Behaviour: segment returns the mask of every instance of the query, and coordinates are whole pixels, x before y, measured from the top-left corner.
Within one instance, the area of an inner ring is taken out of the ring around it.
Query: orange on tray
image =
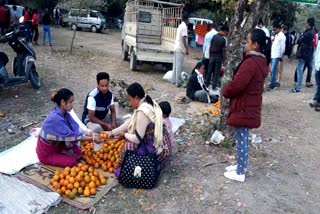
[[[92,166],[95,168],[100,168],[105,171],[107,171],[111,173],[114,173],[115,169],[118,167],[120,159],[120,155],[124,147],[126,140],[108,139],[103,146],[98,152],[94,152],[93,142],[87,142],[83,144],[82,145],[83,158],[87,164]]]
[[[87,197],[91,196],[96,194],[97,190],[96,188],[101,185],[107,185],[106,179],[103,175],[87,165],[79,162],[78,166],[71,167],[66,167],[63,172],[57,171],[55,173],[51,180],[51,184],[57,193],[73,199],[77,197],[77,195],[83,195]],[[63,176],[66,175],[68,176]]]

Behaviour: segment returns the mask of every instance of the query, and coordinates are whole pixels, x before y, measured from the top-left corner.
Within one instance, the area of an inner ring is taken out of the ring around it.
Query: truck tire
[[[125,46],[124,48],[124,44],[122,47],[122,57],[124,61],[128,61],[128,57],[129,55],[127,50],[126,52]]]
[[[130,69],[133,71],[137,71],[137,61],[135,52],[134,49],[131,53],[130,60]]]
[[[173,68],[173,63],[168,63],[164,65],[165,70],[168,71],[172,70]]]

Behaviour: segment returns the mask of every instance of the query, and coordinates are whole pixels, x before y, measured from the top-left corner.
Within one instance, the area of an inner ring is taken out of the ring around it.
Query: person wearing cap
[[[272,90],[281,85],[277,82],[277,73],[279,63],[281,58],[285,52],[285,46],[286,38],[283,32],[282,31],[281,27],[279,24],[275,24],[274,27],[274,32],[275,34],[271,49],[271,82],[269,86],[269,89]]]
[[[297,82],[294,88],[292,88],[290,92],[293,93],[298,93],[302,91],[303,71],[304,67],[307,62],[309,62],[309,67],[311,67],[311,72],[312,70],[313,54],[314,50],[314,46],[313,42],[314,36],[314,30],[315,22],[314,18],[308,18],[307,21],[306,25],[306,29],[302,36],[299,37],[298,42],[297,42],[300,47],[297,52],[298,63],[297,66]]]

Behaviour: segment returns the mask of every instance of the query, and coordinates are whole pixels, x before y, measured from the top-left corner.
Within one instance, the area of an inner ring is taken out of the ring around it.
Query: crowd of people
[[[38,9],[33,9],[29,7],[22,7],[19,9],[20,6],[12,5],[11,7],[7,6],[1,1],[0,4],[0,35],[4,35],[6,33],[19,28],[23,28],[26,30],[26,34],[25,38],[27,42],[33,43],[35,45],[39,45],[38,41],[39,37],[39,13]],[[43,26],[43,45],[46,46],[46,39],[48,36],[48,42],[51,47],[52,45],[51,30],[51,26],[54,22],[58,26],[61,20],[61,14],[59,8],[55,8],[53,12],[53,18],[47,7],[40,15]]]
[[[265,89],[265,80],[269,74],[271,81],[267,88],[268,91],[275,90],[281,86],[283,67],[286,58],[293,58],[293,46],[298,45],[296,56],[298,60],[294,77],[294,87],[289,91],[292,93],[300,93],[302,89],[303,74],[305,69],[308,68],[308,74],[306,80],[306,87],[313,87],[311,80],[313,65],[315,62],[315,80],[317,87],[313,100],[310,104],[316,111],[320,111],[320,54],[319,35],[315,28],[315,22],[314,18],[309,18],[306,23],[306,31],[298,36],[294,31],[289,33],[287,25],[274,24],[272,33],[265,27],[262,19],[260,18],[255,30],[251,31],[248,35],[244,53],[244,58],[235,71],[232,82],[221,91],[221,77],[223,76],[228,56],[226,56],[227,38],[229,30],[228,26],[223,24],[219,26],[212,24],[211,29],[205,36],[203,48],[203,59],[198,63],[192,72],[188,82],[186,96],[192,100],[206,103],[217,102],[220,98],[221,94],[231,101],[227,121],[227,125],[234,127],[236,131],[237,157],[237,165],[227,167],[224,176],[230,179],[244,182],[248,163],[249,145],[249,130],[253,128],[258,128],[261,124],[262,95]],[[181,74],[183,70],[184,59],[188,52],[188,36],[187,31],[188,21],[188,17],[184,16],[183,21],[177,29],[175,51],[175,56],[173,62],[173,71],[172,82],[179,88],[182,84]]]

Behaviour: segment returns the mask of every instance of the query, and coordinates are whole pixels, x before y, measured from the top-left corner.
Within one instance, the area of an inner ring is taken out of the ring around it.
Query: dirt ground
[[[314,94],[315,88],[309,89],[305,88],[302,94],[290,94],[289,90],[293,83],[292,78],[296,61],[288,61],[285,67],[283,84],[279,90],[265,93],[263,104],[263,116],[261,128],[251,131],[262,136],[263,143],[256,148],[251,147],[249,172],[245,183],[230,181],[223,177],[224,168],[234,161],[235,149],[227,149],[220,146],[211,146],[206,145],[201,133],[191,133],[194,127],[198,125],[189,119],[186,124],[175,137],[183,139],[176,143],[174,155],[163,172],[157,188],[150,191],[139,192],[119,186],[110,191],[95,207],[94,213],[209,213],[320,213],[320,177],[319,138],[320,114],[311,109],[307,104]],[[78,32],[76,37],[74,55],[70,56],[68,51],[72,35],[70,30],[53,28],[53,48],[40,46],[35,47],[37,55],[37,67],[42,83],[41,89],[36,91],[28,84],[0,91],[0,110],[6,114],[5,118],[0,119],[0,152],[17,144],[27,137],[29,131],[32,126],[20,131],[20,127],[32,122],[34,127],[39,127],[54,105],[50,100],[50,94],[62,87],[67,87],[75,93],[76,104],[75,111],[81,115],[86,94],[96,86],[95,75],[102,70],[110,73],[112,79],[123,80],[128,83],[137,81],[150,88],[150,95],[154,98],[171,101],[173,108],[172,117],[187,118],[185,106],[174,102],[174,96],[186,89],[175,87],[170,83],[161,80],[165,72],[160,66],[145,66],[138,72],[130,72],[128,62],[123,62],[121,58],[121,33],[112,31],[102,34],[95,34],[88,32]],[[58,207],[51,208],[48,212],[53,214],[68,213],[87,213],[91,211],[81,211],[61,202]],[[196,53],[192,53],[188,58],[187,63],[189,72],[195,61]],[[1,51],[8,52],[12,58],[13,52],[5,45],[0,45]],[[11,128],[16,134],[9,134],[5,124],[11,124]],[[204,167],[206,163],[217,163],[212,165]]]

